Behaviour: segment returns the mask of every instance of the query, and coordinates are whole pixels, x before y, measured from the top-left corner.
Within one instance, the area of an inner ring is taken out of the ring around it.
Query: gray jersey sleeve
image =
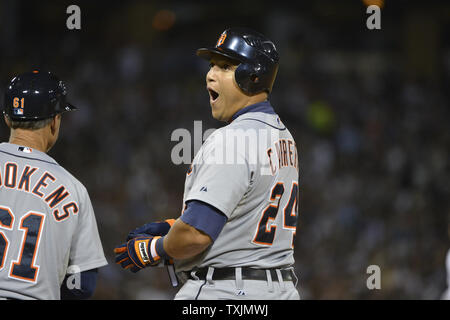
[[[191,175],[186,186],[184,202],[191,200],[197,200],[205,202],[217,208],[229,218],[236,207],[249,187],[251,176],[251,170],[243,154],[237,151],[230,154],[231,149],[220,136],[220,130],[218,130],[210,136],[194,159]],[[228,153],[224,152],[228,150]]]
[[[104,254],[98,231],[93,208],[87,191],[83,186],[81,189],[81,200],[78,216],[78,223],[72,238],[71,250],[69,260],[68,273],[72,273],[81,272],[107,264]]]

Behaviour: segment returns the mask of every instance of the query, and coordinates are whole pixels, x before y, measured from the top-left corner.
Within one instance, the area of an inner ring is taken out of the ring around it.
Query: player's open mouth
[[[220,94],[215,91],[209,88],[208,87],[208,91],[210,95],[210,97],[212,102],[216,101],[219,95]]]

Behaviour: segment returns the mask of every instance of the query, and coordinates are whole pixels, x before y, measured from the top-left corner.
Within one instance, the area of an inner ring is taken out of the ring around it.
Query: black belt
[[[268,278],[266,271],[269,270],[273,281],[278,281],[278,277],[275,269],[255,269],[246,267],[242,267],[242,279],[247,280],[267,280]],[[214,268],[214,271],[212,275],[212,280],[236,280],[236,268]],[[197,269],[194,276],[191,275],[191,272],[186,272],[186,274],[189,279],[198,280],[197,277],[201,280],[205,280],[208,271],[207,267],[203,268]],[[293,281],[293,269],[277,269],[279,270],[284,281]]]

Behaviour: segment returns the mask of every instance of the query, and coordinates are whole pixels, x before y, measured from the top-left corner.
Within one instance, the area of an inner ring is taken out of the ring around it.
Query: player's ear
[[[58,114],[53,117],[51,122],[50,123],[50,128],[52,135],[55,135],[59,130],[59,124],[61,119],[61,115],[59,114]]]

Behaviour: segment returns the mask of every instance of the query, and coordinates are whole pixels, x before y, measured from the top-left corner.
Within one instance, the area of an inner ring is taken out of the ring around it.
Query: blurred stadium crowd
[[[1,95],[12,75],[35,68],[51,70],[67,82],[69,99],[80,111],[63,117],[60,139],[49,154],[85,184],[91,196],[105,252],[110,265],[101,269],[95,299],[171,299],[175,293],[163,268],[154,268],[134,274],[125,272],[114,264],[113,248],[124,240],[129,230],[150,221],[178,217],[181,211],[186,165],[173,165],[170,155],[177,141],[171,141],[171,133],[179,127],[193,131],[194,120],[202,120],[203,130],[224,125],[211,118],[204,76],[209,66],[195,55],[195,48],[212,44],[225,28],[232,25],[251,26],[274,39],[281,55],[281,66],[271,99],[273,105],[297,141],[300,161],[300,216],[295,251],[300,293],[303,299],[438,299],[447,286],[444,261],[449,245],[450,202],[449,131],[450,46],[448,42],[450,27],[450,5],[389,7],[389,0],[383,9],[381,30],[370,31],[365,28],[366,13],[364,3],[323,1],[295,7],[264,8],[254,1],[226,8],[231,13],[214,11],[213,5],[202,5],[181,1],[165,6],[162,2],[148,3],[143,1],[111,2],[107,7],[81,2],[82,28],[79,32],[65,29],[65,3],[32,5],[24,1],[3,1],[0,7],[1,46],[0,55]],[[381,290],[369,290],[366,286],[368,265],[378,265],[381,270]],[[2,141],[9,139],[5,125],[0,128]]]

